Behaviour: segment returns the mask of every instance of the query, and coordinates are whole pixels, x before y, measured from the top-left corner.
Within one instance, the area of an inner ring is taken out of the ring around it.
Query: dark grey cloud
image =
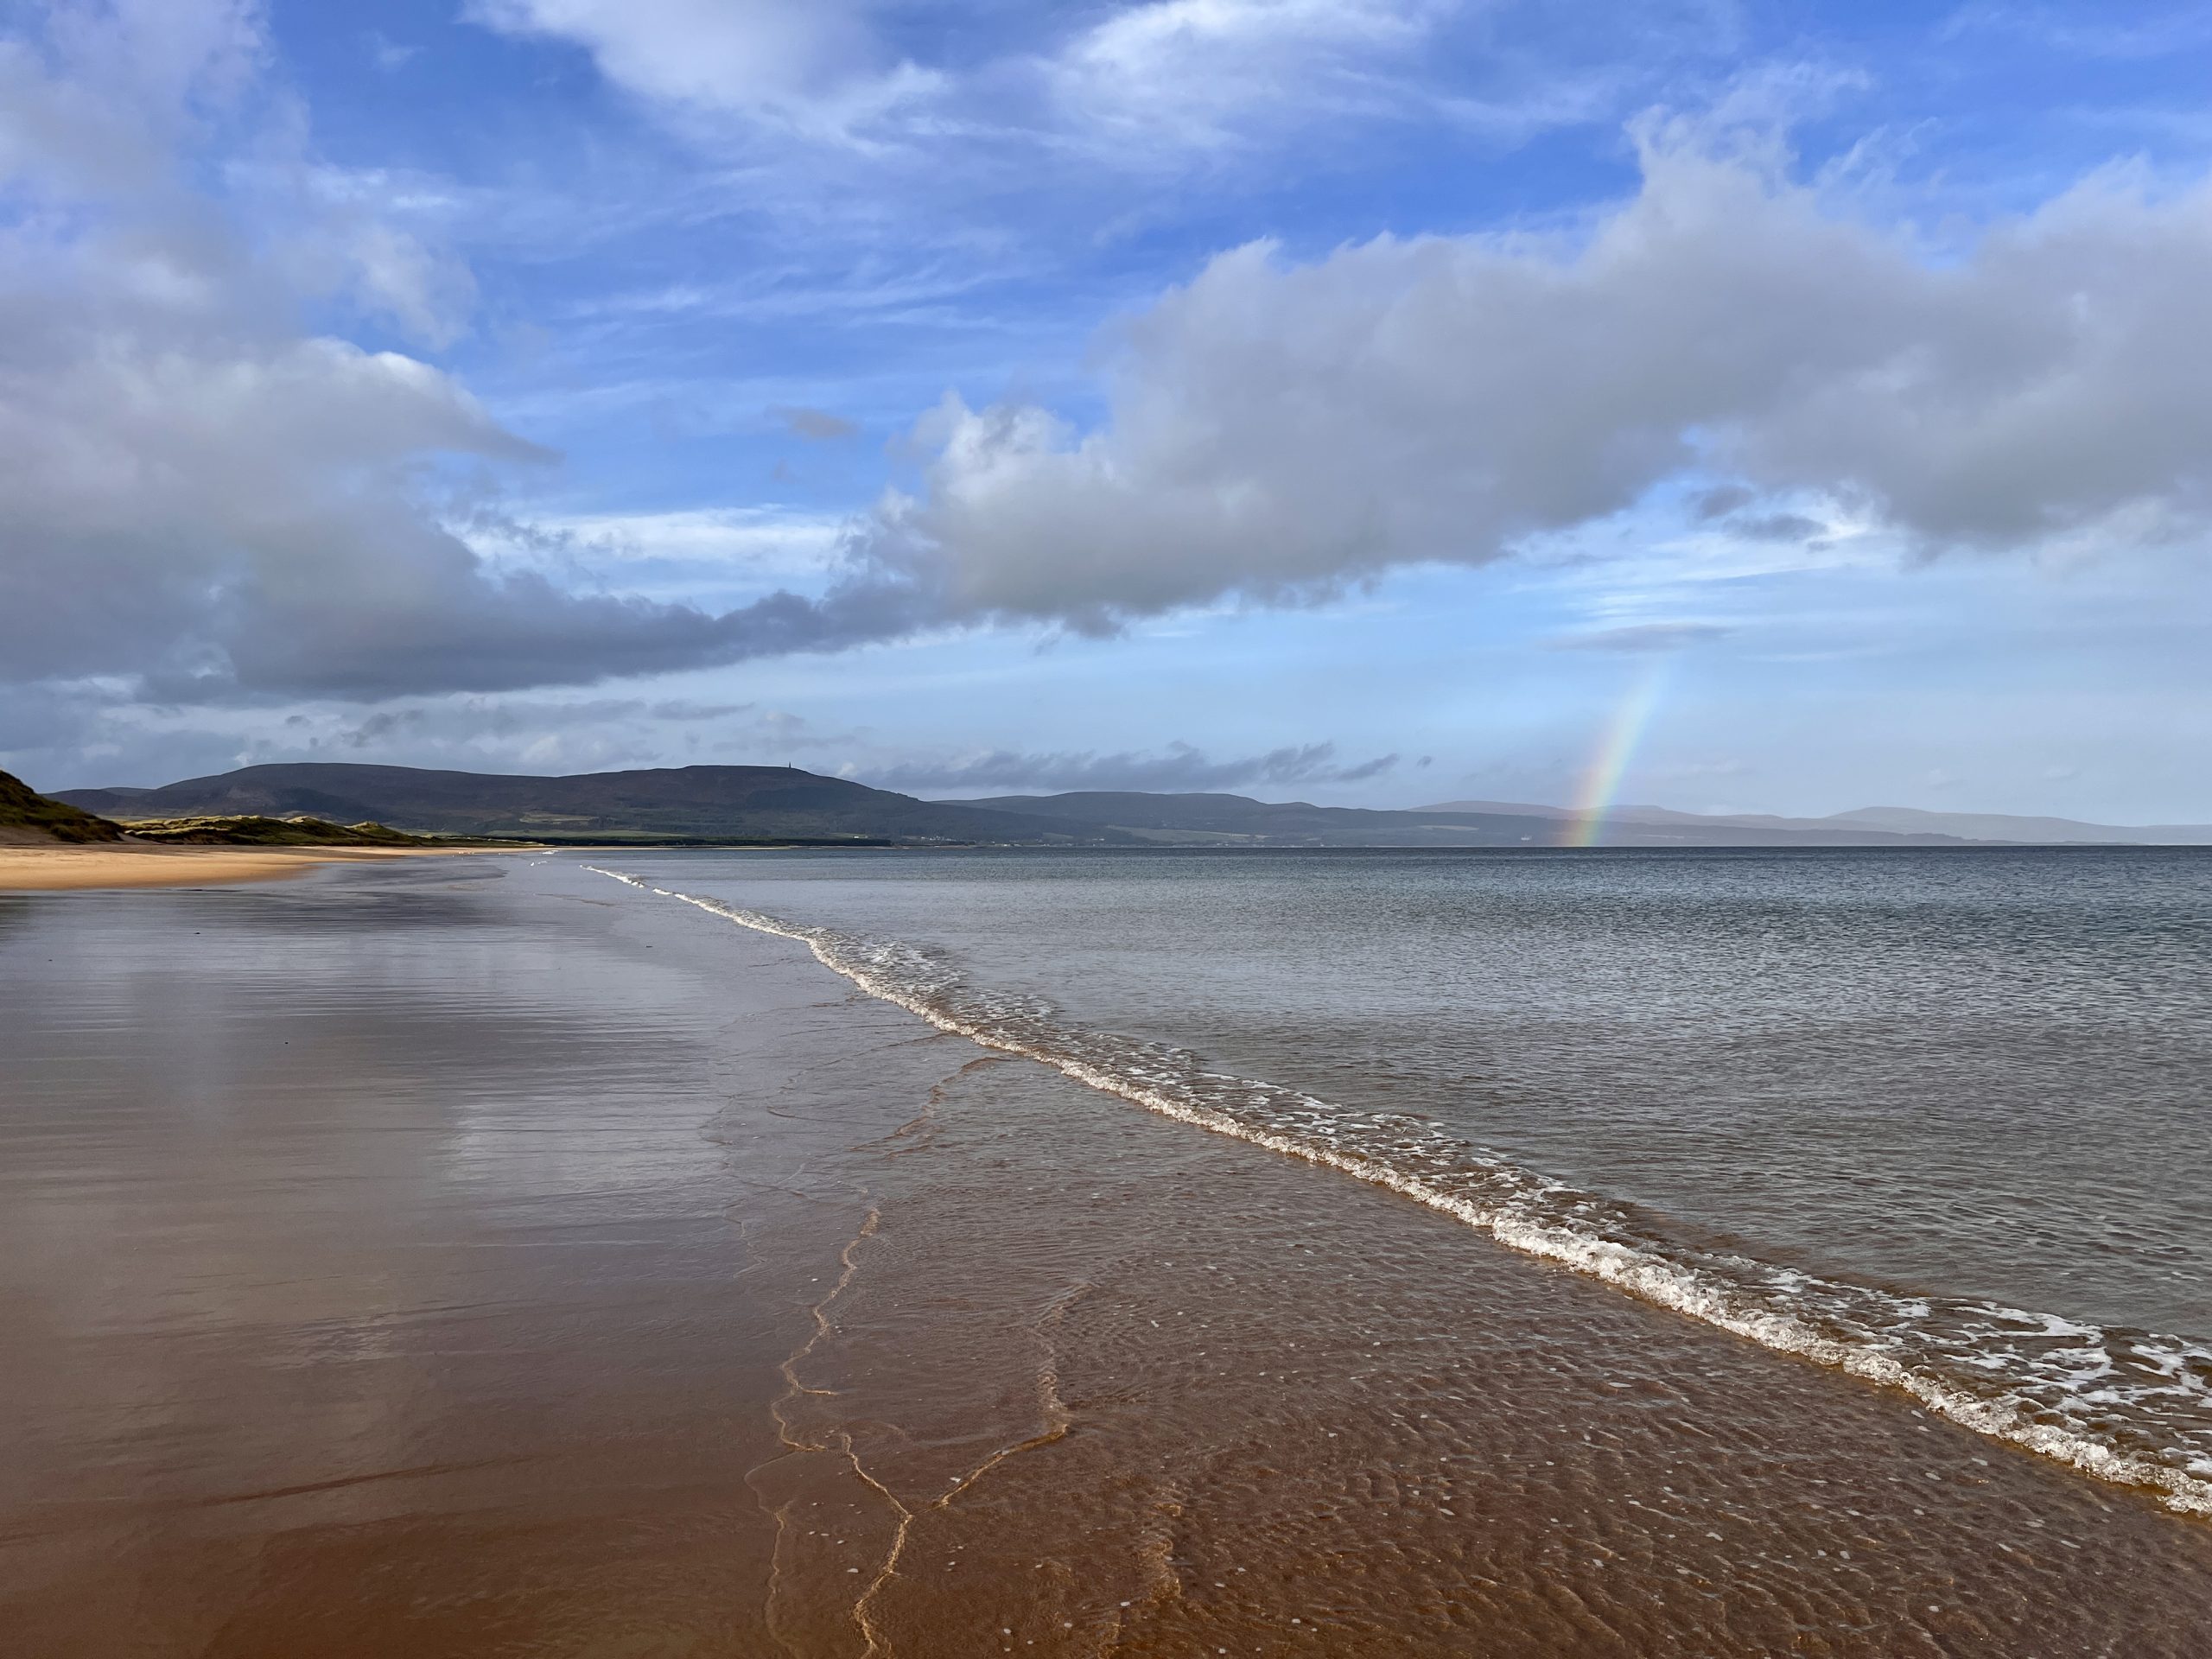
[[[1739,514],[1726,521],[1730,533],[1747,539],[1776,543],[1808,542],[1828,533],[1830,526],[1802,514],[1783,512],[1760,514]]]
[[[497,772],[563,772],[630,766],[781,760],[818,738],[834,741],[841,734],[817,734],[796,716],[750,703],[670,697],[547,697],[452,695],[378,709],[365,714],[341,705],[325,706],[312,718],[297,717],[270,748],[285,747],[288,758],[333,758]]]
[[[794,435],[813,442],[833,442],[852,437],[861,430],[857,423],[823,410],[802,406],[776,406],[766,412]]]
[[[1332,742],[1283,747],[1260,753],[1217,760],[1192,746],[1177,741],[1159,752],[1023,752],[1002,750],[950,760],[916,760],[872,769],[865,780],[880,787],[935,792],[987,792],[1106,791],[1205,791],[1250,786],[1360,782],[1395,768],[1399,758],[1395,753],[1351,764],[1339,763]]]
[[[1745,511],[1760,499],[1758,492],[1738,483],[1715,486],[1694,495],[1688,504],[1693,519],[1703,524],[1721,524],[1731,535],[1750,540],[1774,542],[1804,542],[1828,532],[1830,526],[1801,513],[1785,512],[1751,512]]]
[[[1626,652],[1657,652],[1675,651],[1726,636],[1735,631],[1732,626],[1703,622],[1655,622],[1613,626],[1564,636],[1549,641],[1552,649]]]
[[[381,750],[399,744],[447,741],[463,736],[474,742],[542,735],[581,727],[600,727],[625,722],[727,722],[754,712],[751,703],[706,703],[683,699],[602,698],[568,701],[488,699],[477,698],[378,710],[313,741],[320,747]],[[306,728],[313,722],[296,715],[286,724]]]
[[[1693,498],[1689,505],[1694,517],[1699,520],[1707,522],[1726,518],[1758,499],[1757,492],[1739,484],[1718,486],[1701,492]]]

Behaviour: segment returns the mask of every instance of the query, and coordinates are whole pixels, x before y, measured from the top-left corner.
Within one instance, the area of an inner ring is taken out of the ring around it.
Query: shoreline
[[[1973,1392],[1966,1375],[1895,1353],[1883,1337],[1816,1327],[1789,1306],[1740,1303],[1740,1287],[1698,1263],[1669,1258],[1655,1242],[1583,1231],[1555,1216],[1535,1214],[1341,1140],[1300,1134],[1294,1122],[1255,1120],[1225,1109],[1220,1098],[1196,1096],[997,1022],[978,1022],[856,957],[836,933],[660,886],[599,865],[581,867],[655,896],[676,899],[745,929],[805,944],[817,963],[870,996],[903,1008],[943,1033],[1055,1070],[1083,1086],[1179,1122],[1256,1146],[1396,1193],[1489,1237],[1501,1247],[1552,1262],[1662,1309],[1886,1389],[1980,1435],[2028,1451],[2096,1480],[2148,1495],[2177,1514],[2212,1517],[2212,1489],[2185,1456],[2156,1456],[2093,1437],[2044,1400]],[[1244,1079],[1246,1092],[1288,1093],[1276,1085]],[[1823,1288],[1838,1297],[1859,1287],[1831,1281]],[[2021,1313],[2020,1319],[2066,1323],[2059,1315]],[[2186,1338],[2163,1339],[2185,1353]],[[2113,1339],[2097,1329],[2098,1344]]]
[[[291,879],[322,864],[524,849],[466,848],[233,847],[202,845],[0,844],[0,893],[75,891],[232,884]]]
[[[0,1115],[0,1292],[29,1314],[22,1363],[0,1372],[0,1619],[28,1655],[358,1658],[614,1650],[647,1628],[701,1656],[1313,1653],[1769,1654],[1815,1644],[1837,1658],[2195,1654],[2212,1616],[2212,1529],[1866,1388],[1494,1244],[1395,1192],[1188,1126],[864,995],[798,941],[642,894],[565,860],[334,871],[315,883],[0,909],[0,1038],[16,1068]]]
[[[286,874],[326,866],[312,880],[130,891],[86,903],[0,903],[0,1041],[11,1071],[0,1100],[0,1290],[18,1334],[0,1389],[0,1648],[42,1659],[422,1656],[621,1649],[644,1624],[673,1651],[728,1656],[776,1651],[760,1611],[776,1539],[746,1476],[779,1449],[766,1405],[783,1384],[775,1364],[805,1337],[810,1284],[855,1222],[839,1184],[780,1179],[788,1168],[832,1166],[850,1135],[889,1132],[931,1075],[919,1057],[846,1093],[806,1089],[828,1123],[747,1114],[745,1145],[779,1179],[749,1184],[703,1126],[829,1052],[805,1027],[818,988],[754,967],[719,937],[564,899],[555,873],[515,880],[521,861],[332,860],[286,855]]]

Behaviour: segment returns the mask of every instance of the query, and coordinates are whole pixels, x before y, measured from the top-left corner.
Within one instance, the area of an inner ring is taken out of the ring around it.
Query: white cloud
[[[0,36],[0,184],[27,183],[38,191],[145,188],[165,175],[172,147],[195,120],[219,111],[249,85],[266,48],[257,0],[98,0],[45,11],[43,30]]]
[[[369,50],[371,59],[380,70],[391,73],[403,68],[419,54],[419,48],[395,41],[374,29],[364,32],[363,39]]]
[[[591,571],[635,584],[626,567],[650,565],[665,569],[678,582],[726,584],[733,579],[753,583],[795,582],[817,587],[835,571],[847,525],[844,518],[763,507],[679,509],[652,512],[581,514],[535,512],[525,517],[489,514],[463,518],[454,527],[482,556],[506,569],[536,569],[548,572]]]
[[[0,677],[15,683],[119,675],[173,701],[314,691],[380,697],[410,691],[578,683],[900,631],[898,595],[871,594],[817,606],[781,594],[721,616],[633,594],[574,594],[536,570],[494,569],[440,522],[441,470],[453,460],[530,463],[547,457],[496,423],[457,382],[427,361],[296,327],[303,297],[346,288],[421,334],[448,334],[454,299],[435,259],[365,207],[300,238],[264,238],[187,181],[231,149],[194,143],[201,111],[223,99],[266,175],[317,179],[284,110],[258,128],[243,76],[258,61],[257,11],[240,4],[128,3],[55,10],[47,33],[0,38],[0,73],[22,99],[0,103],[0,147],[48,210],[0,219]],[[252,188],[291,200],[257,175]]]
[[[850,0],[474,0],[466,16],[509,35],[550,37],[585,48],[608,80],[643,97],[696,111],[735,111],[828,134],[849,130],[935,88],[938,77],[897,57],[886,44],[866,5]]]
[[[1368,101],[1376,95],[1372,70],[1418,46],[1443,16],[1459,9],[1455,0],[1151,0],[1120,10],[1065,44],[1051,61],[1048,74],[1056,99],[1066,112],[1118,140],[1204,147],[1230,137],[1231,119],[1273,104],[1277,119],[1311,122],[1318,102]]]
[[[313,201],[314,259],[278,249],[183,182],[213,171],[194,136],[250,111],[262,35],[248,5],[133,1],[55,12],[54,29],[0,46],[0,148],[16,191],[81,211],[22,214],[0,224],[0,665],[10,677],[143,675],[165,696],[363,695],[573,683],[1011,619],[1089,629],[1209,602],[1299,602],[1415,562],[1481,563],[1539,539],[1603,525],[1682,474],[1743,483],[1700,531],[1649,554],[1709,580],[1898,546],[2027,548],[2078,563],[2111,543],[2195,536],[2212,505],[2212,190],[2159,194],[2124,172],[2107,175],[1937,251],[1866,221],[1761,148],[1726,150],[1680,125],[1644,130],[1642,188],[1573,233],[1382,238],[1295,264],[1263,243],[1224,253],[1109,340],[1103,420],[1085,429],[1034,404],[945,404],[920,427],[925,475],[833,543],[830,527],[711,513],[555,522],[490,556],[475,521],[446,517],[451,461],[528,463],[537,454],[430,362],[296,327],[302,294],[341,294],[434,346],[466,323],[467,273],[435,246],[435,202],[410,218],[390,206],[410,184],[315,168],[297,136],[254,149],[270,201]],[[500,25],[573,37],[654,96],[837,99],[904,63],[865,6],[720,8],[678,62],[692,7],[499,0]],[[1160,0],[1110,12],[1030,62],[1078,64],[1141,99],[1217,54],[1226,76],[1298,64],[1328,75],[1402,51],[1433,11],[1311,0]],[[715,615],[653,581],[651,566],[737,569],[801,585]],[[1624,628],[1680,618],[1674,603],[1597,619]],[[780,417],[828,436],[837,418],[791,404]]]
[[[918,430],[933,455],[921,495],[887,497],[863,549],[881,569],[927,584],[955,614],[1047,619],[1088,628],[1230,594],[1268,602],[1325,594],[1404,563],[1492,561],[1525,539],[1618,514],[1674,474],[1704,469],[1792,500],[1813,496],[1920,548],[2045,549],[2196,534],[2212,509],[2212,187],[2158,197],[2124,174],[2102,175],[1942,256],[1843,214],[1764,152],[1717,154],[1680,129],[1645,131],[1642,189],[1577,240],[1508,236],[1379,239],[1295,265],[1263,243],[1224,254],[1123,330],[1108,375],[1111,418],[1087,432],[1022,403],[973,410],[951,398]],[[1745,521],[1777,537],[1820,527],[1772,514]]]
[[[969,0],[976,28],[937,30],[943,60],[919,63],[895,45],[899,6],[874,0],[471,0],[466,16],[512,36],[558,40],[587,50],[607,80],[680,116],[733,115],[819,138],[856,139],[895,130],[902,139],[972,144],[986,136],[1046,132],[1108,142],[1124,162],[1158,149],[1219,144],[1243,117],[1308,123],[1321,103],[1381,102],[1375,69],[1402,58],[1465,0],[1151,0],[1107,7],[1069,29],[1046,13],[1009,30],[1006,17]],[[981,37],[990,43],[963,57],[958,44]]]
[[[359,294],[366,308],[388,317],[410,338],[435,347],[448,345],[465,330],[463,320],[474,305],[476,285],[464,264],[439,256],[415,236],[385,221],[370,220],[353,226],[346,242]]]
[[[1554,649],[1637,653],[1669,653],[1721,639],[1737,631],[1732,625],[1704,621],[1654,621],[1603,627],[1563,636],[1548,642]]]

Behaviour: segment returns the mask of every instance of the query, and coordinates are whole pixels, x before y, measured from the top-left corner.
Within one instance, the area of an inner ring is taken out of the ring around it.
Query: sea
[[[2198,1659],[2212,1641],[2212,849],[1916,850],[582,849],[375,861],[255,886],[0,896],[0,1648],[35,1659],[385,1659],[530,1654],[1187,1659],[1193,1655],[1566,1659]]]
[[[2212,851],[2178,849],[1885,849],[683,853],[608,860],[607,871],[748,926],[795,937],[855,984],[993,1049],[1029,1057],[1137,1107],[1391,1190],[1491,1238],[1756,1343],[1899,1390],[1957,1423],[2194,1514],[2212,1516]]]

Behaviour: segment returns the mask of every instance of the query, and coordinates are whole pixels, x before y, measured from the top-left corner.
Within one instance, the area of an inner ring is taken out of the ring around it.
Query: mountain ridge
[[[1071,833],[1065,823],[961,809],[782,766],[692,766],[551,776],[476,772],[340,763],[303,762],[256,766],[156,787],[69,790],[56,797],[80,808],[124,818],[307,816],[341,823],[372,821],[410,832],[532,840],[787,840],[1040,843],[1067,841]]]
[[[1538,848],[1567,845],[1576,815],[1558,806],[1468,800],[1400,810],[1271,801],[1223,792],[1075,791],[931,801],[787,766],[700,766],[554,775],[492,773],[334,762],[260,765],[159,786],[57,791],[55,802],[107,818],[312,817],[341,824],[372,821],[411,833],[533,841],[924,845]],[[1974,827],[2026,830],[2010,836],[1960,834],[1960,816],[1877,806],[1813,820],[1764,815],[1705,815],[1628,804],[1608,811],[1596,841],[1609,847],[1929,847],[2156,837],[2162,830],[1970,814]]]
[[[1271,803],[1230,794],[1161,794],[1140,791],[1070,791],[1053,795],[982,797],[950,804],[1101,823],[1156,843],[1402,847],[1555,847],[1563,844],[1565,810],[1471,802],[1409,810],[1324,807],[1304,802]],[[1923,832],[1898,832],[1851,825],[1827,826],[1815,836],[1752,826],[1700,824],[1697,842],[1673,826],[1608,820],[1599,843],[1608,846],[1932,846],[1967,844],[1960,837]]]
[[[1954,811],[1890,806],[1869,806],[1813,818],[1770,814],[1705,814],[1625,803],[1607,810],[1608,823],[1752,828],[1812,835],[1834,830],[1868,829],[1894,833],[1947,835],[1964,839],[2031,844],[2212,845],[2212,824],[2113,825],[2050,816]],[[1415,810],[1433,811],[1480,810],[1519,812],[1564,819],[1576,816],[1571,809],[1471,800],[1440,803]]]

